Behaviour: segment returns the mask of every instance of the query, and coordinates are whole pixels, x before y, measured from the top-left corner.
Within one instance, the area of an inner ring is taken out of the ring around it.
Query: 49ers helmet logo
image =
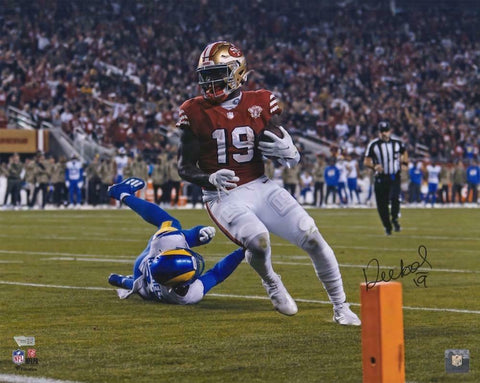
[[[231,44],[228,50],[228,53],[233,57],[241,57],[242,55],[242,53],[239,48],[238,48],[232,44]]]

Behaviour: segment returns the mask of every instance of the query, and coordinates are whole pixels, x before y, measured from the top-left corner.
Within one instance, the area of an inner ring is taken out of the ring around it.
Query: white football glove
[[[253,256],[253,253],[251,252],[252,251],[247,249],[245,252],[245,259],[248,264],[250,264]]]
[[[211,174],[209,177],[209,182],[219,190],[228,193],[227,188],[234,188],[238,186],[235,182],[239,182],[239,177],[236,176],[234,171],[227,169],[221,169],[216,172]]]
[[[209,242],[214,236],[215,236],[216,232],[215,228],[210,226],[206,226],[199,230],[199,239],[201,243]]]
[[[291,137],[287,131],[281,126],[279,128],[283,134],[283,138],[279,137],[273,133],[267,130],[264,131],[264,134],[271,138],[273,142],[260,141],[258,147],[264,156],[269,157],[269,156],[282,158],[285,159],[293,159],[298,155],[298,151],[293,142]]]

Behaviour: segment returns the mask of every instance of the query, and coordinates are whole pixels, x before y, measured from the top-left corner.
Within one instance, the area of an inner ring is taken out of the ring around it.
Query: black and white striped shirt
[[[384,141],[379,138],[376,138],[369,143],[366,150],[365,156],[371,158],[374,165],[381,164],[384,170],[384,174],[392,175],[398,173],[401,169],[401,155],[406,151],[405,145],[399,140],[391,138],[389,141]]]

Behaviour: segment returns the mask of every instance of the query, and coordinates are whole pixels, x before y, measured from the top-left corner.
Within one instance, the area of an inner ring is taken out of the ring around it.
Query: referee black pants
[[[397,220],[400,210],[400,174],[398,173],[395,175],[377,175],[375,178],[375,185],[374,187],[378,212],[383,225],[387,231],[392,231],[392,222]],[[391,209],[389,209],[389,204],[391,204]],[[390,220],[390,215],[392,220]]]

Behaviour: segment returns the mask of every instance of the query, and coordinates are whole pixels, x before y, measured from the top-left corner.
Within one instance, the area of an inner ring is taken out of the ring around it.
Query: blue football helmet
[[[203,257],[190,249],[184,248],[179,248],[175,249],[169,250],[160,253],[152,262],[150,265],[151,274],[154,280],[158,283],[165,286],[174,287],[182,285],[188,285],[195,281],[203,272],[205,265]]]

